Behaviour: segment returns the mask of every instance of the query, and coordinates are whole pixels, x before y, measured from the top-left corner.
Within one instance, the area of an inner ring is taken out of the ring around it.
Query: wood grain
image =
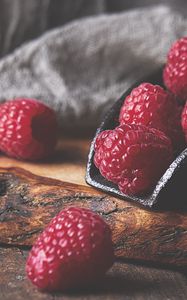
[[[32,172],[37,175],[45,176],[56,179],[59,179],[63,181],[68,182],[84,185],[86,185],[85,180],[85,173],[87,158],[88,150],[89,152],[90,141],[89,139],[69,138],[62,138],[58,143],[56,151],[52,158],[42,162],[37,161],[37,162],[22,161],[8,157],[0,153],[0,167],[19,167]]]
[[[27,279],[25,273],[25,263],[28,251],[17,249],[19,248],[0,248],[0,299],[5,300],[10,300],[14,299],[19,300],[33,300],[31,299],[40,300],[125,300],[156,300],[160,299],[181,300],[186,300],[187,296],[187,292],[186,288],[187,282],[186,276],[176,271],[158,269],[147,267],[143,267],[139,265],[127,264],[119,261],[115,263],[104,279],[94,286],[83,290],[54,294],[42,293],[35,288]]]
[[[10,168],[0,168],[0,243],[19,246],[31,246],[38,235],[54,215],[65,207],[70,205],[79,206],[91,209],[104,217],[111,227],[116,256],[123,258],[151,261],[178,266],[187,266],[187,212],[152,212],[144,209],[134,204],[105,194],[89,187],[64,182],[34,175],[22,169]]]

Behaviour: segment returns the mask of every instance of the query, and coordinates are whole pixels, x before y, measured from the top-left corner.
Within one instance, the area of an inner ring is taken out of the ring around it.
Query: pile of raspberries
[[[133,89],[129,95],[124,100],[119,117],[119,126],[112,130],[106,130],[100,133],[97,137],[95,145],[95,149],[94,162],[103,177],[117,185],[121,192],[128,195],[140,195],[148,193],[151,191],[177,154],[184,149],[187,141],[187,103],[185,104],[187,97],[187,37],[183,37],[175,42],[169,51],[167,57],[167,61],[163,71],[163,81],[166,89],[158,85],[154,85],[150,83],[143,83]]]
[[[163,74],[164,83],[168,90],[150,83],[143,83],[134,89],[126,98],[120,112],[119,119],[119,126],[114,129],[101,132],[96,139],[94,161],[103,176],[116,184],[123,193],[136,195],[146,193],[152,189],[173,159],[185,146],[185,139],[187,142],[187,105],[182,106],[187,98],[187,38],[182,38],[173,45],[168,54],[168,59]],[[99,216],[87,209],[75,207],[67,207],[55,216],[33,245],[26,262],[26,270],[27,276],[35,286],[44,291],[63,291],[86,287],[102,278],[105,273],[112,265],[114,261],[114,252],[111,231],[109,225]],[[53,150],[56,142],[56,133],[57,127],[54,113],[51,109],[32,99],[26,101],[24,99],[6,103],[1,106],[1,114],[0,135],[3,141],[0,147],[7,154],[18,158],[37,159],[47,155]]]

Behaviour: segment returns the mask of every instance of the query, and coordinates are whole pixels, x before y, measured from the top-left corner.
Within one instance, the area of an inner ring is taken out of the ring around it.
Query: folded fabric
[[[27,41],[37,37],[49,29],[53,27],[61,26],[70,21],[87,15],[93,15],[103,13],[107,7],[107,2],[112,0],[94,0],[90,1],[84,0],[23,0],[0,0],[0,18],[1,22],[0,31],[0,57],[5,55],[20,45],[25,41]],[[178,0],[181,1],[185,0]]]
[[[72,130],[81,132],[85,129],[96,127],[101,117],[114,102],[129,86],[144,75],[159,67],[165,61],[167,52],[172,42],[183,35],[187,34],[187,21],[166,6],[159,6],[150,8],[133,10],[124,13],[91,17],[80,20],[46,33],[41,37],[24,45],[11,54],[0,61],[0,101],[17,97],[32,97],[40,99],[56,110],[63,133]]]

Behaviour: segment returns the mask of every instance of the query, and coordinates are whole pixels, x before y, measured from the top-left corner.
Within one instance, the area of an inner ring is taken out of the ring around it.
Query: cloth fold
[[[165,62],[167,52],[172,42],[178,38],[187,34],[187,21],[167,6],[158,6],[150,8],[139,9],[118,14],[104,15],[82,19],[48,32],[39,38],[24,45],[0,61],[0,101],[20,97],[33,97],[43,101],[56,110],[63,133],[73,130],[81,132],[85,129],[94,128],[98,125],[100,118],[121,94],[134,82],[160,66]]]

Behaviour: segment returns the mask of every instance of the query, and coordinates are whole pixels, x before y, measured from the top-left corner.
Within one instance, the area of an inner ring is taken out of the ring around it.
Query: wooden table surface
[[[0,299],[4,300],[15,299],[23,299],[48,300],[57,299],[61,300],[80,299],[86,300],[87,299],[133,299],[143,300],[146,299],[168,299],[187,300],[187,279],[184,270],[174,270],[152,266],[144,266],[139,264],[126,261],[116,261],[114,265],[108,273],[105,279],[92,289],[76,292],[52,295],[39,292],[36,288],[32,286],[25,276],[25,261],[28,254],[28,250],[22,248],[18,248],[5,245],[0,245]],[[48,162],[38,163],[33,163],[23,162],[8,158],[2,155],[0,158],[0,167],[13,167],[18,166],[30,171],[35,174],[63,180],[64,181],[86,185],[84,180],[86,160],[90,141],[86,140],[75,139],[69,140],[65,139],[59,142],[55,157]]]

